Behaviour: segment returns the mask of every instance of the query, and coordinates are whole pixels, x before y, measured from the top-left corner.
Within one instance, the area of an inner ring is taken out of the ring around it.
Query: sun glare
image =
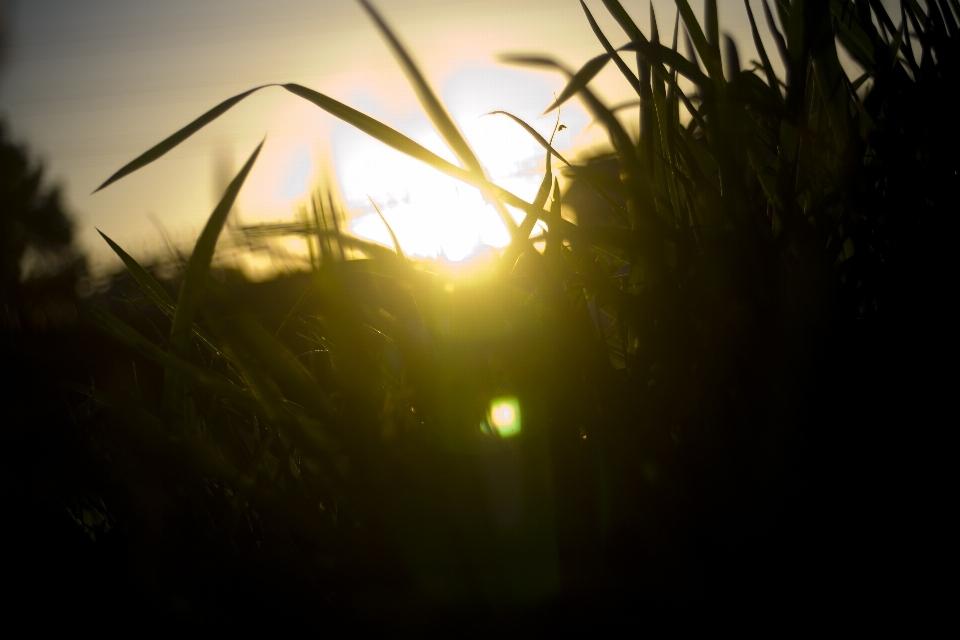
[[[391,246],[390,233],[367,199],[373,199],[396,236],[405,254],[426,258],[438,258],[457,263],[509,244],[509,234],[493,205],[485,201],[478,191],[345,126],[333,142],[338,178],[345,201],[357,212],[351,222],[351,231],[361,237]],[[513,112],[549,138],[556,116],[539,117],[539,112],[551,99],[550,88],[514,71],[495,68],[466,69],[446,83],[443,99],[493,182],[532,202],[543,176],[544,150],[514,122],[503,116],[484,115],[499,108]],[[455,164],[455,158],[423,116],[409,121],[400,130],[427,148]],[[566,126],[581,128],[587,119],[573,108]],[[571,144],[571,133],[565,132],[555,142],[563,149]],[[521,221],[523,212],[507,208],[516,222]],[[533,236],[543,230],[536,226]]]
[[[489,417],[491,425],[495,428],[501,437],[511,437],[519,434],[521,429],[520,409],[518,401],[516,397],[508,396],[493,400],[490,405]]]
[[[392,248],[393,243],[384,218],[408,256],[442,260],[457,266],[505,247],[511,238],[495,207],[484,199],[479,190],[449,177],[381,143],[349,125],[333,119],[318,119],[313,106],[291,101],[278,108],[261,155],[237,203],[245,222],[283,222],[307,202],[316,185],[325,175],[336,184],[349,215],[349,232]],[[555,113],[541,118],[539,114],[552,99],[555,89],[536,76],[512,69],[480,65],[462,69],[443,82],[441,97],[493,182],[529,202],[533,200],[543,177],[545,151],[520,126],[505,116],[486,114],[501,109],[517,115],[549,139],[556,122]],[[375,97],[370,92],[357,90],[353,103],[368,114],[383,121],[450,162],[459,164],[425,115],[419,109],[403,119],[388,96]],[[575,133],[585,128],[587,116],[578,105],[564,106],[563,129],[553,142],[561,150],[571,147]],[[289,246],[278,248],[287,255],[306,253]],[[508,208],[509,213],[518,224],[524,213]],[[320,148],[329,148],[329,162],[321,160]],[[544,231],[538,223],[531,235]],[[384,216],[381,220],[371,200]]]

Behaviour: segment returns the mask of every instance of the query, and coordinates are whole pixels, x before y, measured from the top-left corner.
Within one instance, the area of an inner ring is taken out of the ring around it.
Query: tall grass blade
[[[633,42],[642,41],[646,41],[645,37],[632,19],[622,6],[618,0],[603,0],[603,4],[628,36]]]
[[[209,218],[196,243],[187,265],[177,302],[177,306],[170,337],[171,348],[176,354],[181,355],[194,322],[213,256],[215,247],[228,215],[242,186],[265,143],[261,142],[253,152],[236,177],[231,181],[217,206]]]
[[[687,0],[675,0],[687,31],[693,41],[694,46],[710,77],[716,81],[722,78],[722,69],[720,65],[719,54],[714,51],[714,46],[706,37]]]
[[[388,42],[394,54],[408,78],[422,106],[444,140],[467,169],[482,174],[483,170],[478,159],[455,123],[434,92],[405,48],[378,12],[368,0],[358,0],[373,20]]]
[[[584,2],[581,0],[581,6],[585,14],[593,32],[607,53],[615,62],[618,68],[639,96],[640,91],[639,84],[639,79],[620,57],[610,43],[602,31]]]
[[[768,4],[768,0],[761,0],[764,12],[765,19],[772,38],[773,38],[785,69],[789,72],[790,64],[790,60],[785,39],[776,25],[775,21]]]
[[[751,28],[753,40],[762,64],[767,80],[768,85],[779,95],[782,102],[782,95],[780,91],[779,83],[762,41],[749,0],[744,0],[744,2]]]
[[[725,55],[725,61],[727,69],[726,75],[729,83],[735,81],[739,75],[741,70],[741,65],[738,52],[734,41],[729,35],[725,35],[724,38],[726,52]]]
[[[713,49],[715,54],[719,54],[719,49],[720,39],[719,34],[718,13],[717,0],[705,0],[704,7],[705,17],[704,17],[706,36]]]

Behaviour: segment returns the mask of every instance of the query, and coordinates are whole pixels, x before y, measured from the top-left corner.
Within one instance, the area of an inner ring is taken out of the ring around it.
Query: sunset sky
[[[377,143],[277,87],[255,94],[161,160],[96,194],[90,193],[119,167],[227,97],[267,82],[297,82],[327,94],[390,124],[436,152],[444,151],[379,33],[353,0],[150,0],[23,0],[8,7],[8,51],[0,76],[0,112],[15,139],[26,143],[65,187],[68,205],[79,221],[79,243],[102,267],[114,264],[94,229],[100,228],[140,258],[157,254],[162,244],[152,217],[183,243],[196,235],[231,175],[266,134],[266,146],[241,196],[238,208],[244,222],[285,219],[318,175],[336,175],[346,203],[357,217],[356,230],[376,236],[366,195],[383,205],[395,219],[417,215],[432,220],[429,232],[400,237],[406,251],[428,255],[440,242],[425,236],[451,226],[448,254],[480,239],[490,245],[493,232],[448,215],[447,208],[474,206],[468,189],[434,181],[428,171],[403,163]],[[495,55],[506,52],[548,53],[576,68],[601,51],[577,0],[380,0],[376,5],[413,54],[492,174],[525,198],[535,189],[543,155],[517,126],[502,118],[479,118],[495,108],[512,111],[548,135],[556,114],[538,117],[565,83],[559,75],[501,65]],[[562,120],[569,128],[557,141],[559,147],[577,149],[598,145],[602,139],[574,100],[563,108]],[[721,2],[720,28],[735,37],[744,66],[755,56],[742,2]],[[632,97],[616,69],[610,65],[593,84],[600,96],[612,104]],[[599,0],[587,4],[615,46],[627,41]],[[672,0],[656,0],[661,39],[670,39],[676,10]],[[624,2],[645,33],[649,33],[648,2]],[[635,110],[624,112],[624,119],[637,119]],[[702,2],[693,2],[694,11],[702,16]],[[762,20],[762,8],[754,1],[755,14]]]

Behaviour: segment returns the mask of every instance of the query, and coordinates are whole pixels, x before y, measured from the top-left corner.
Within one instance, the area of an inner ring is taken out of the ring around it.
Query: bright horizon
[[[118,263],[94,230],[99,227],[139,259],[160,254],[163,243],[154,218],[184,247],[196,236],[233,173],[265,134],[267,142],[234,210],[245,224],[294,219],[294,210],[318,178],[334,176],[359,236],[390,242],[366,197],[376,201],[408,254],[460,259],[478,243],[501,247],[506,238],[503,226],[474,190],[398,154],[282,89],[268,89],[251,96],[160,160],[96,194],[90,193],[115,170],[232,94],[269,82],[297,82],[336,98],[392,126],[446,158],[453,159],[429,123],[379,33],[355,1],[321,3],[298,0],[218,2],[94,0],[83,5],[50,0],[15,3],[10,12],[9,52],[0,76],[0,111],[13,137],[46,163],[48,179],[64,183],[66,203],[77,219],[77,244],[90,255],[93,270],[113,269]],[[381,0],[376,6],[413,55],[495,181],[529,201],[542,177],[543,151],[507,117],[480,115],[496,109],[511,111],[549,137],[556,115],[538,116],[565,84],[561,75],[499,64],[495,56],[511,51],[552,55],[574,69],[602,51],[577,2],[476,0]],[[574,154],[603,140],[576,99],[563,106],[561,122],[569,128],[558,135],[556,147]],[[734,36],[744,68],[755,55],[742,3],[720,3],[721,30]],[[630,89],[612,64],[590,85],[608,105],[630,99]],[[587,3],[609,39],[617,46],[627,39],[598,0]],[[662,41],[671,39],[676,8],[670,0],[654,1]],[[649,33],[648,3],[624,2],[641,29]],[[702,2],[691,2],[695,12],[702,15]],[[761,27],[769,52],[775,49]]]

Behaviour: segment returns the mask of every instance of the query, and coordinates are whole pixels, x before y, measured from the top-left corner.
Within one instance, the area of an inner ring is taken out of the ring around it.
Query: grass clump
[[[765,599],[799,592],[809,562],[825,570],[838,558],[810,525],[812,514],[849,524],[829,490],[846,485],[852,448],[863,445],[861,422],[904,409],[878,397],[890,385],[870,341],[907,327],[922,296],[903,283],[934,267],[922,251],[956,181],[956,142],[926,128],[917,94],[940,100],[956,72],[956,2],[902,3],[898,27],[879,2],[760,2],[786,76],[778,78],[748,1],[746,5],[760,60],[744,71],[735,42],[720,35],[716,2],[707,0],[702,22],[679,0],[666,45],[651,7],[651,32],[644,35],[617,0],[603,0],[623,34],[603,34],[585,3],[585,16],[605,52],[577,71],[545,56],[509,56],[508,61],[563,73],[569,80],[551,110],[576,95],[608,132],[613,154],[600,161],[573,165],[528,127],[544,148],[546,169],[538,197],[530,204],[488,181],[482,166],[396,36],[368,2],[361,2],[388,41],[428,115],[460,163],[449,163],[391,128],[316,91],[294,84],[278,85],[410,156],[481,190],[501,211],[513,239],[486,277],[456,282],[388,249],[315,225],[302,228],[320,250],[313,273],[290,285],[283,311],[255,312],[247,286],[210,278],[210,263],[219,233],[259,147],[229,187],[196,244],[175,297],[105,235],[148,300],[169,319],[158,342],[101,308],[93,313],[100,328],[154,363],[163,383],[151,412],[140,399],[73,386],[106,408],[105,441],[150,465],[126,468],[156,499],[129,511],[154,513],[164,530],[143,553],[206,558],[178,576],[158,568],[156,603],[169,613],[182,601],[200,613],[250,602],[239,583],[304,612],[367,617],[385,625],[428,626],[446,621],[520,622],[542,616],[562,621],[630,606],[642,594],[648,603],[746,592]],[[589,81],[612,61],[639,97],[639,137],[590,90]],[[103,187],[155,160],[259,88],[228,99],[118,171]],[[491,426],[491,402],[506,398],[520,409],[523,429],[510,439]],[[839,62],[838,42],[865,72],[850,79]],[[548,228],[542,253],[528,237],[538,219]],[[564,198],[577,199],[578,225],[560,216]],[[558,161],[574,180],[565,194],[552,172]],[[345,261],[336,245],[356,248],[368,258]],[[503,205],[526,212],[516,225]]]

